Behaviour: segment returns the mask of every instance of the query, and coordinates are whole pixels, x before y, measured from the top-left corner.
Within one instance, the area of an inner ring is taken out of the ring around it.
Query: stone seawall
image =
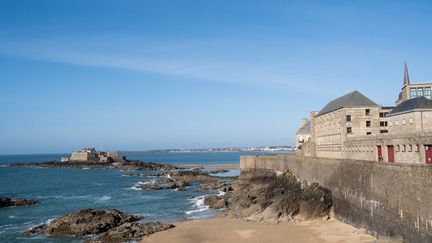
[[[335,217],[342,221],[365,229],[372,234],[378,237],[389,236],[402,236],[406,242],[432,242],[432,166],[423,165],[392,164],[367,161],[336,159],[328,159],[297,156],[290,154],[282,155],[241,156],[240,162],[241,176],[245,176],[262,171],[282,171],[287,169],[291,171],[300,179],[311,183],[316,182],[332,191]]]

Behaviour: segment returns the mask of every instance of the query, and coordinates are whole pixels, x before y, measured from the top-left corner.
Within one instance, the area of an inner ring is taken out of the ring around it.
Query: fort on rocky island
[[[118,152],[112,151],[105,152],[101,151],[96,151],[96,149],[94,148],[84,148],[80,150],[72,152],[71,156],[69,157],[62,157],[61,160],[63,162],[80,162],[87,161],[85,162],[105,163],[122,162],[126,160],[125,156],[121,156]]]

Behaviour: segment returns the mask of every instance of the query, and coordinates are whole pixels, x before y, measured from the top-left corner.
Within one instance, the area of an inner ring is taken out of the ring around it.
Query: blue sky
[[[24,1],[14,0],[0,2],[0,154],[68,152],[83,146],[93,146],[108,149],[147,149],[166,148],[277,145],[291,145],[301,117],[308,116],[310,110],[319,110],[330,100],[356,89],[381,105],[393,105],[400,90],[403,78],[403,62],[408,61],[411,81],[422,82],[432,79],[432,71],[430,67],[432,8],[430,1],[223,1]]]

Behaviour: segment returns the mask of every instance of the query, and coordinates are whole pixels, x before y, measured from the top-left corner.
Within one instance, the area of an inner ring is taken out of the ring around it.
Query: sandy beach
[[[272,225],[258,224],[221,216],[215,218],[187,221],[175,223],[175,228],[146,237],[141,241],[142,243],[159,242],[194,243],[257,243],[288,242],[320,243],[367,242],[376,242],[375,238],[361,230],[333,219],[325,221],[318,220],[302,222],[289,222]]]

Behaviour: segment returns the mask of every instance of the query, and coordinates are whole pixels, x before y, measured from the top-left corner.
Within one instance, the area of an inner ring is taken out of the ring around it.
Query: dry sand
[[[363,231],[333,219],[326,221],[317,220],[302,222],[288,222],[275,225],[256,224],[226,217],[217,217],[209,219],[188,221],[175,223],[176,227],[167,231],[157,233],[145,238],[140,242],[145,243],[151,242],[156,243],[174,242],[177,243],[261,243],[280,242],[287,242],[298,243],[302,242],[309,243],[324,243],[329,242],[334,243],[351,242],[366,242],[371,243],[377,240]]]

